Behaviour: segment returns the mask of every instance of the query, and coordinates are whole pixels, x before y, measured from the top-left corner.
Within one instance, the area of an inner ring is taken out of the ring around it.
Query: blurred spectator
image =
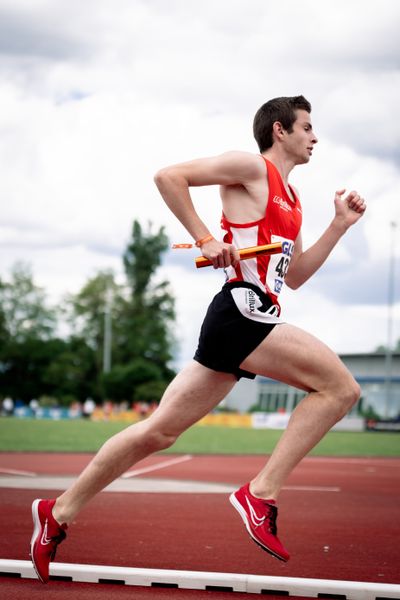
[[[83,405],[83,417],[86,418],[90,418],[92,415],[95,409],[96,405],[94,401],[91,397],[87,397]]]
[[[149,405],[147,402],[142,401],[138,403],[138,412],[141,418],[145,418],[149,413],[150,406]]]
[[[3,401],[3,413],[7,416],[12,416],[14,411],[14,402],[12,398],[10,397],[6,397]]]
[[[83,414],[82,404],[78,401],[74,401],[70,406],[69,409],[69,417],[72,418],[78,418],[82,416]]]
[[[106,400],[103,405],[103,409],[104,419],[107,420],[110,418],[113,412],[113,404],[111,401],[107,400]]]
[[[37,399],[36,398],[32,398],[29,404],[30,410],[32,411],[32,415],[35,419],[37,415],[37,411],[39,407],[39,403]]]

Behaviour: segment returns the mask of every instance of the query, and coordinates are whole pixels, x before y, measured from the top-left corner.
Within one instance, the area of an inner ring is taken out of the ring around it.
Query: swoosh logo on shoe
[[[41,544],[43,545],[47,545],[51,543],[52,541],[52,539],[47,537],[48,525],[48,519],[46,519],[44,528],[43,533],[41,539]]]
[[[263,524],[267,516],[259,517],[257,514],[247,497],[245,497],[249,509],[250,517],[252,522],[255,527],[258,527]]]

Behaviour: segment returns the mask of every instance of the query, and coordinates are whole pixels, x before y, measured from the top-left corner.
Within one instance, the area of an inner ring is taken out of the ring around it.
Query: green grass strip
[[[7,452],[95,452],[111,436],[126,427],[125,423],[115,422],[94,422],[83,420],[62,420],[58,421],[10,418],[0,418],[0,451]],[[257,430],[241,428],[231,428],[208,426],[194,426],[182,435],[171,449],[166,452],[200,454],[270,454],[283,431],[273,430]],[[400,437],[399,433],[381,432],[329,432],[310,454],[324,456],[372,456],[393,457],[400,456]]]

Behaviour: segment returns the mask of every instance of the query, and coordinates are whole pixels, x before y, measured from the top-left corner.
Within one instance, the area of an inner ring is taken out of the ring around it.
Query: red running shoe
[[[34,526],[33,534],[31,539],[30,552],[31,559],[36,572],[40,580],[44,583],[49,582],[49,564],[54,560],[58,544],[65,540],[67,524],[59,525],[52,515],[52,509],[56,500],[48,500],[36,499],[32,505],[32,514]]]
[[[249,487],[249,483],[230,495],[230,502],[239,513],[242,518],[248,532],[254,541],[263,549],[275,557],[285,562],[291,557],[285,549],[277,536],[277,529],[276,522],[278,510],[274,500],[265,500],[257,498],[251,494]]]

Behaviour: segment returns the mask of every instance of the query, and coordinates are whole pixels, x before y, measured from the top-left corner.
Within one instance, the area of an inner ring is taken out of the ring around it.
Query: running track
[[[127,491],[102,492],[82,511],[75,527],[70,528],[68,539],[58,550],[58,562],[150,568],[224,572],[400,584],[400,459],[306,458],[293,472],[280,498],[279,535],[293,556],[288,564],[283,564],[264,553],[248,538],[240,519],[227,500],[228,492],[250,479],[263,466],[264,458],[259,456],[185,456],[155,455],[136,465],[132,474],[117,483]],[[0,558],[27,560],[31,528],[30,504],[36,497],[55,497],[67,477],[76,476],[92,457],[87,454],[4,454],[0,455]],[[247,594],[146,588],[134,588],[126,586],[53,582],[45,587],[37,581],[4,578],[0,581],[2,597],[9,599],[42,598],[51,591],[51,599],[78,597],[82,599],[121,598],[134,594],[135,600],[154,598],[196,599],[215,598],[219,600],[249,598]],[[198,489],[199,483],[212,485]],[[188,491],[181,493],[183,484]]]

